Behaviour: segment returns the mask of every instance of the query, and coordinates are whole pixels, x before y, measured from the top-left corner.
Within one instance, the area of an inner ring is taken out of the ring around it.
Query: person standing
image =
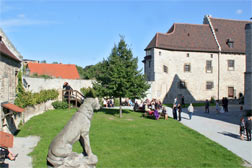
[[[220,113],[219,101],[217,99],[216,104],[216,112],[217,114]]]
[[[206,99],[205,106],[205,113],[209,113],[209,103],[208,99]]]
[[[179,121],[181,121],[181,116],[182,108],[180,104],[178,104],[178,109]]]
[[[177,119],[177,108],[175,104],[173,106],[173,117],[176,121]]]
[[[184,109],[185,105],[184,96],[182,96],[181,101],[182,106]]]
[[[192,119],[192,115],[194,111],[194,107],[193,106],[191,102],[188,108],[188,112],[190,120]]]
[[[245,124],[247,139],[247,141],[251,141],[251,128],[252,124],[251,117],[252,116],[248,117],[248,119]]]
[[[228,112],[228,98],[226,96],[225,100],[226,99],[225,101],[226,105],[226,112]]]
[[[157,109],[155,109],[154,112],[154,116],[156,120],[159,120],[160,115],[159,114]]]

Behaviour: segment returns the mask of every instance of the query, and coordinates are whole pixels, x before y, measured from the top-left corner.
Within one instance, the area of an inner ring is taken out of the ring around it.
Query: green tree
[[[138,65],[137,67],[138,59],[134,58],[131,49],[127,45],[123,37],[121,37],[120,42],[114,46],[110,55],[107,60],[103,60],[103,61],[100,65],[99,69],[101,73],[98,74],[96,80],[98,81],[94,84],[94,88],[98,93],[98,95],[102,96],[106,96],[110,97],[119,98],[120,102],[120,117],[122,117],[122,113],[121,102],[123,97],[132,99],[139,98],[143,98],[146,92],[150,86],[146,81],[144,75],[141,74],[141,70],[138,70]]]
[[[84,68],[80,67],[82,66],[77,66],[77,69],[81,78],[84,79],[96,79],[96,76],[100,73],[100,69],[101,63],[97,63],[96,65],[89,65]]]

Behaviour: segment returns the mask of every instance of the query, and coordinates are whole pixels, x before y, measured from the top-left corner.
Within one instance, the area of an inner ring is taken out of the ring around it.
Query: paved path
[[[31,136],[27,137],[14,137],[14,147],[9,149],[11,152],[15,154],[18,153],[18,156],[15,161],[11,161],[7,159],[4,161],[9,164],[9,168],[32,168],[32,159],[28,154],[33,151],[33,149],[37,144],[39,142],[40,138],[35,136]]]
[[[243,112],[240,111],[238,105],[231,105],[229,108],[229,112],[224,113],[216,114],[215,107],[210,107],[210,114],[204,113],[204,107],[194,107],[195,111],[193,115],[192,120],[189,120],[186,107],[182,111],[182,119],[181,123],[195,130],[201,134],[205,135],[205,136],[223,146],[237,155],[251,164],[246,165],[251,168],[252,162],[252,141],[244,141],[240,140],[239,131],[239,120]],[[169,111],[169,116],[172,117],[172,113],[173,112]]]

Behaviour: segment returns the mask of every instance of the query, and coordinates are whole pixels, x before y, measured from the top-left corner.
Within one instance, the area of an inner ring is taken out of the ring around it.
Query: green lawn
[[[97,167],[156,167],[190,167],[194,168],[209,167],[223,167],[232,168],[242,167],[243,160],[223,147],[172,119],[165,120],[161,119],[157,121],[152,119],[142,118],[140,113],[125,111],[121,120],[117,110],[102,110],[94,114],[90,135],[91,146],[94,154],[98,156],[98,163]],[[52,140],[64,126],[74,113],[74,109],[69,110],[56,110],[48,111],[41,115],[34,117],[25,124],[17,136],[38,135],[41,139],[37,146],[31,154],[33,158],[33,167],[37,168],[46,167],[46,157],[49,145]],[[78,142],[74,146],[74,151],[81,152],[81,148]]]

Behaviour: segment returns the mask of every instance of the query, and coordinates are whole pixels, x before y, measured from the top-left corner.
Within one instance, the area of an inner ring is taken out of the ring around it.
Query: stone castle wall
[[[194,52],[173,51],[158,49],[155,48],[152,57],[152,61],[155,62],[154,73],[148,75],[154,75],[146,78],[154,78],[156,81],[151,82],[151,86],[148,97],[160,99],[166,103],[172,103],[174,98],[184,96],[186,103],[194,102],[199,101],[203,101],[212,97],[216,99],[218,98],[218,53]],[[234,87],[235,91],[235,96],[238,97],[239,93],[244,93],[244,83],[245,61],[245,55],[231,54],[222,54],[219,56],[220,70],[220,89],[219,98],[222,99],[222,97],[228,97],[228,87]],[[235,60],[235,68],[233,71],[229,71],[227,67],[227,59]],[[213,68],[211,73],[206,73],[206,61],[211,59]],[[181,89],[177,86],[180,80],[184,81],[186,84],[186,89]],[[213,87],[210,91],[206,89],[206,84],[207,80],[213,82]],[[184,72],[184,64],[190,64],[191,68],[191,72]],[[163,67],[164,65],[168,67],[168,73],[164,73]]]
[[[252,110],[252,24],[250,23],[251,24],[247,24],[245,28],[246,32],[246,65],[245,82],[245,97],[244,102],[245,106],[244,109],[247,110]]]

